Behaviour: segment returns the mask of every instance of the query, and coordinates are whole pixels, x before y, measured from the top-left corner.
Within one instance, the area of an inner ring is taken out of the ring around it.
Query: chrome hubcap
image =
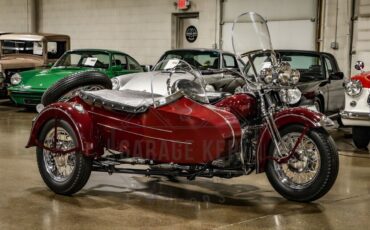
[[[61,96],[58,100],[59,102],[63,102],[67,101],[72,98],[78,95],[79,92],[83,90],[84,91],[95,91],[99,90],[104,89],[104,87],[100,85],[86,85],[88,86],[84,86],[76,88],[72,90]]]
[[[280,164],[275,161],[273,162],[274,168],[280,181],[285,185],[291,188],[296,189],[302,189],[306,188],[311,185],[317,176],[319,172],[320,168],[320,154],[318,149],[314,141],[309,137],[305,135],[296,150],[296,154],[289,159],[287,163],[280,163]],[[301,133],[288,133],[282,137],[282,141],[289,150],[293,148]],[[284,144],[283,146],[280,142],[280,147],[282,156],[278,156],[278,152],[275,148],[274,155],[276,157],[283,157],[288,155],[289,151],[283,149]]]
[[[72,173],[75,169],[76,161],[75,153],[73,152],[65,154],[53,153],[45,149],[43,151],[44,161],[45,167],[47,172],[51,177],[54,181],[61,182],[67,181],[71,177]],[[75,146],[74,142],[72,138],[66,130],[58,126],[56,137],[56,143],[55,147],[59,150],[67,151],[74,148]],[[44,141],[44,146],[50,148],[54,148],[55,129],[53,128],[47,135]]]

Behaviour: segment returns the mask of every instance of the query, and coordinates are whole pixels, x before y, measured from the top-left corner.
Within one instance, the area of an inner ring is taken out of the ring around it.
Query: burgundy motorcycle
[[[247,85],[234,95],[228,97],[221,93],[218,101],[211,104],[201,75],[186,62],[176,59],[165,60],[157,65],[153,72],[134,74],[113,80],[115,90],[81,91],[79,95],[66,102],[58,102],[45,107],[35,119],[27,147],[36,146],[37,159],[40,173],[47,186],[56,193],[69,195],[79,191],[88,181],[91,171],[165,176],[170,177],[185,177],[192,180],[198,177],[217,177],[228,178],[265,172],[271,184],[281,195],[290,200],[304,202],[316,200],[328,192],[336,180],[338,169],[338,154],[334,142],[324,127],[332,123],[324,115],[301,107],[289,108],[282,103],[276,103],[278,97],[289,99],[289,91],[299,79],[299,73],[291,69],[287,63],[276,63],[272,48],[268,47],[271,52],[271,63],[260,71],[254,66],[254,79],[246,77]],[[262,40],[266,38],[271,46],[268,30],[264,19],[256,13],[245,13],[238,17],[233,26],[246,25],[258,30],[259,35],[263,32]],[[132,165],[147,165],[146,169],[138,168]],[[213,97],[218,93],[212,92]]]

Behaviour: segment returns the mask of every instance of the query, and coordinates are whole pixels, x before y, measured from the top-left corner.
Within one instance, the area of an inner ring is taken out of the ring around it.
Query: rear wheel
[[[324,113],[324,110],[322,100],[319,98],[315,98],[314,103],[315,108],[316,106],[317,111],[321,112],[319,113]]]
[[[366,149],[370,141],[370,127],[353,126],[352,131],[353,141],[356,147],[360,149]]]
[[[87,182],[91,174],[92,160],[83,156],[81,152],[57,153],[52,152],[40,147],[37,147],[36,152],[39,171],[44,181],[49,188],[57,194],[70,195],[79,191]],[[62,120],[58,122],[56,130],[55,127],[55,120],[51,120],[45,124],[40,134],[39,141],[41,143],[48,148],[55,148],[66,151],[75,148],[78,144],[76,134],[70,125],[66,122]]]
[[[41,99],[41,103],[45,106],[55,102],[62,101],[66,101],[77,95],[81,90],[90,91],[104,89],[112,89],[112,84],[110,78],[106,75],[100,72],[96,71],[87,71],[83,72],[79,72],[71,75],[60,80],[46,90],[43,95]]]
[[[301,142],[296,149],[296,155],[294,155],[285,163],[279,163],[274,160],[268,161],[266,173],[269,180],[274,189],[284,197],[289,200],[301,202],[309,202],[318,199],[327,193],[335,182],[338,172],[339,162],[338,157],[338,153],[333,140],[330,136],[323,131],[319,130],[309,130],[303,137]],[[290,151],[291,150],[305,128],[300,125],[290,125],[280,131],[282,140]],[[280,158],[288,155],[288,151],[284,150],[282,143],[278,143],[281,149],[282,156],[279,156],[278,151],[273,143],[270,147],[270,154],[276,158]]]

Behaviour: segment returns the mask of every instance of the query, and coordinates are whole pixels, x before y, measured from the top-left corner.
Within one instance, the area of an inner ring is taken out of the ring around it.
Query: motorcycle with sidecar
[[[244,76],[247,84],[234,95],[218,95],[218,99],[210,104],[209,93],[205,90],[203,77],[184,60],[172,59],[159,62],[152,72],[130,75],[122,81],[112,80],[115,90],[81,91],[78,95],[65,102],[54,103],[42,109],[34,121],[27,147],[35,146],[39,171],[46,185],[55,193],[69,195],[77,192],[86,184],[92,171],[115,173],[141,174],[148,176],[157,175],[171,177],[185,177],[192,180],[198,177],[214,177],[229,178],[265,172],[272,186],[284,197],[292,201],[309,202],[320,198],[328,192],[336,180],[339,165],[337,149],[333,140],[324,127],[333,125],[330,119],[319,113],[303,107],[290,108],[283,103],[295,97],[295,85],[299,79],[299,72],[291,69],[289,64],[277,61],[274,55],[266,22],[259,14],[248,12],[236,17],[233,28],[233,43],[235,52],[238,52],[240,44],[261,45],[261,50],[271,52],[271,63],[259,70],[253,65],[253,76]],[[255,32],[254,41],[239,41],[235,38],[240,30],[250,29]],[[133,167],[130,165],[147,165],[145,169]]]

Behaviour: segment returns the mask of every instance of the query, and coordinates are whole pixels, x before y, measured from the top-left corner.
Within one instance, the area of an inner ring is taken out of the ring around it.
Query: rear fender
[[[311,129],[316,128],[322,128],[324,131],[322,122],[326,117],[321,114],[302,107],[294,107],[296,108],[291,108],[280,111],[274,115],[276,125],[279,130],[289,125],[296,124],[300,124],[307,127]],[[265,125],[261,129],[256,155],[257,157],[257,173],[265,172],[265,166],[268,159],[269,152],[269,148],[272,141],[270,133]]]
[[[85,156],[90,156],[96,153],[97,150],[101,155],[104,149],[93,146],[100,142],[94,139],[93,128],[93,123],[91,118],[88,112],[84,109],[82,105],[73,102],[71,103],[56,103],[51,105],[47,107],[38,115],[33,123],[30,136],[28,143],[26,147],[40,146],[39,137],[41,131],[44,125],[49,121],[54,119],[57,120],[63,120],[70,124],[73,129],[74,130],[78,140],[78,145],[76,148],[77,151],[81,151]]]

